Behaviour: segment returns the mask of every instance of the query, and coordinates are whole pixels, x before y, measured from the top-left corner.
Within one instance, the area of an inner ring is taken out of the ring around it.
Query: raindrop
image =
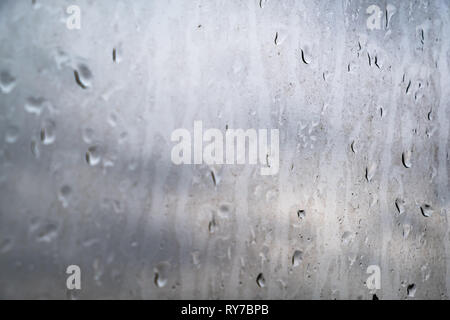
[[[3,93],[7,94],[11,92],[14,88],[16,85],[16,80],[8,71],[4,70],[0,72],[0,89],[2,92]]]
[[[278,39],[278,32],[276,32],[274,40],[275,45],[279,44],[277,43]]]
[[[122,60],[122,49],[120,45],[114,48],[112,54],[113,62],[118,63],[120,63]]]
[[[398,212],[400,215],[404,213],[405,211],[405,201],[403,199],[399,198],[398,197],[395,201],[395,205],[398,211]]]
[[[292,266],[295,267],[299,266],[301,264],[303,257],[303,252],[299,250],[296,250],[293,255],[292,260]]]
[[[405,168],[410,168],[412,165],[411,159],[412,155],[412,152],[408,150],[408,151],[402,153],[402,162]]]
[[[89,68],[84,64],[79,64],[74,72],[75,79],[77,83],[81,88],[86,89],[92,86],[92,79],[93,77],[91,72]]]
[[[261,273],[259,274],[258,275],[256,281],[258,286],[261,288],[265,287],[265,279],[263,274]]]
[[[29,97],[26,102],[24,107],[27,112],[32,114],[39,115],[41,114],[43,108],[46,103],[46,101],[44,98],[40,97]]]
[[[158,288],[162,288],[167,285],[168,280],[167,276],[168,270],[170,266],[168,262],[163,262],[156,265],[158,266],[154,268],[154,274],[155,272],[154,279],[154,283]]]
[[[305,210],[298,210],[297,213],[299,219],[304,219],[306,217],[306,213]]]
[[[9,126],[6,131],[5,138],[5,142],[10,144],[14,144],[18,139],[19,135],[19,129],[15,126]]]
[[[85,157],[87,163],[91,166],[95,166],[100,163],[101,159],[101,157],[99,147],[95,146],[90,146],[87,151]]]
[[[367,181],[370,182],[373,178],[375,174],[377,167],[376,163],[372,163],[369,167],[366,168],[366,172],[365,176]]]
[[[34,138],[31,142],[30,147],[32,153],[35,158],[38,159],[40,157],[40,153],[39,146],[36,140]]]
[[[308,53],[306,49],[301,49],[301,58],[303,63],[306,64],[310,64],[312,60],[312,58],[310,54]]]
[[[344,233],[342,237],[342,241],[344,245],[349,245],[354,239],[355,235],[352,233],[348,231],[344,232]]]
[[[216,223],[214,219],[210,221],[208,227],[209,232],[212,234],[215,232],[216,228]]]
[[[404,224],[403,226],[403,230],[402,234],[404,239],[406,239],[409,235],[412,230],[412,226],[408,224]]]
[[[60,190],[58,196],[59,201],[61,202],[64,208],[66,208],[68,205],[69,198],[72,192],[71,186],[65,185],[60,188]]]
[[[356,146],[356,142],[354,141],[352,141],[351,146],[351,148],[352,152],[356,154],[357,152]]]
[[[409,285],[408,285],[407,289],[407,293],[408,297],[414,297],[416,293],[416,286],[415,284],[411,284]]]
[[[55,134],[56,128],[55,122],[51,120],[45,120],[41,129],[40,136],[41,141],[44,145],[48,145],[52,144],[55,140],[56,136]]]
[[[44,242],[48,243],[54,240],[57,236],[57,227],[55,224],[49,223],[48,223],[41,229],[37,237],[37,240],[40,242]]]
[[[93,129],[88,127],[83,130],[83,138],[84,142],[88,144],[92,143],[93,139],[94,131]]]
[[[422,215],[425,217],[430,217],[433,213],[433,209],[429,204],[425,204],[420,207]]]

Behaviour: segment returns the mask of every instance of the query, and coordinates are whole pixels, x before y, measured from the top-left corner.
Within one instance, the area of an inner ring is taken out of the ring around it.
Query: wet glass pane
[[[0,9],[0,298],[65,299],[371,299],[375,293],[379,299],[449,298],[450,283],[450,228],[448,222],[450,194],[450,5],[448,1],[295,1],[291,0],[207,1],[111,1],[3,0]]]

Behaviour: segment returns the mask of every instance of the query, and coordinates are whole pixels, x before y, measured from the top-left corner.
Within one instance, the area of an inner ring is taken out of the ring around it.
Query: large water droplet
[[[302,220],[306,217],[306,213],[305,210],[298,210],[297,213],[298,218]]]

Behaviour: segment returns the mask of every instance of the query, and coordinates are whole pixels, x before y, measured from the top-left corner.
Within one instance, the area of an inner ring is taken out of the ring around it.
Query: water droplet
[[[36,140],[34,139],[32,139],[30,146],[31,151],[34,157],[37,159],[40,157],[40,153],[39,146]]]
[[[256,281],[258,286],[261,288],[264,288],[265,286],[265,279],[263,274],[261,273],[259,274],[258,275]]]
[[[376,163],[372,163],[369,167],[366,168],[366,180],[370,183],[376,173],[377,165]]]
[[[404,213],[405,211],[405,201],[403,199],[399,198],[398,197],[395,201],[395,205],[398,211],[398,212],[400,215]]]
[[[16,80],[8,71],[4,70],[0,72],[0,91],[1,89],[2,93],[7,94],[9,93],[15,88],[16,84]]]
[[[295,267],[299,266],[301,264],[303,257],[303,252],[299,250],[296,250],[293,255],[292,260],[292,266]]]
[[[433,213],[434,210],[433,209],[430,204],[424,204],[420,207],[422,215],[425,217],[430,217]]]
[[[71,186],[65,185],[60,188],[60,190],[58,196],[59,201],[61,202],[64,208],[66,208],[68,205],[69,199],[72,192]]]
[[[95,146],[90,146],[87,151],[85,156],[87,163],[91,166],[95,166],[100,163],[101,159],[101,156],[99,147]]]
[[[209,222],[208,229],[211,234],[213,234],[215,232],[216,228],[216,223],[214,219],[213,220]]]
[[[408,285],[407,289],[407,293],[408,297],[414,297],[416,293],[416,286],[415,284],[411,284],[409,285]]]
[[[55,224],[49,223],[43,226],[39,232],[37,237],[37,241],[41,242],[45,242],[48,243],[52,241],[56,238],[58,234],[57,231],[57,227]]]
[[[122,46],[120,45],[116,46],[118,47],[113,48],[112,54],[113,62],[117,63],[119,64],[122,60]]]
[[[83,141],[88,144],[91,144],[93,140],[94,131],[93,129],[88,127],[83,130]]]
[[[167,262],[163,262],[156,265],[158,266],[154,268],[154,274],[155,272],[154,279],[154,283],[158,288],[162,288],[167,285],[168,279],[168,273],[170,266],[171,265]]]
[[[18,139],[19,135],[19,129],[15,126],[9,126],[6,131],[5,138],[5,142],[10,144],[14,144]]]
[[[93,77],[89,67],[84,64],[79,64],[76,70],[74,70],[74,74],[76,82],[81,88],[86,89],[92,86],[92,81]]]
[[[353,243],[354,237],[355,239],[355,234],[351,232],[347,231],[343,233],[342,239],[342,243],[345,245],[349,245],[352,241]]]
[[[47,102],[44,98],[40,97],[29,97],[26,102],[24,107],[27,112],[32,114],[39,115],[41,114],[42,110],[46,104]]]
[[[412,226],[408,224],[404,224],[403,227],[403,232],[402,234],[404,239],[406,239],[409,235],[412,230]]]
[[[406,168],[410,168],[412,165],[411,159],[412,155],[412,152],[408,150],[408,151],[402,153],[402,162],[405,167]]]
[[[354,141],[352,141],[351,146],[351,148],[352,152],[356,154],[357,152],[356,146],[356,142]]]
[[[231,212],[231,205],[227,203],[224,203],[220,204],[218,213],[220,218],[228,218]]]
[[[56,129],[56,125],[54,121],[50,120],[45,120],[42,126],[40,134],[41,142],[45,145],[49,145],[55,142],[56,137],[55,133]]]
[[[301,58],[303,63],[306,64],[310,64],[312,60],[312,58],[310,54],[309,55],[309,51],[308,48],[303,48],[305,49],[301,49]]]
[[[298,210],[297,212],[298,218],[302,220],[306,217],[306,213],[305,210]]]

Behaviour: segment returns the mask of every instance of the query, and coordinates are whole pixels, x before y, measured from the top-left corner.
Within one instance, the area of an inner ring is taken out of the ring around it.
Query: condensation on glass
[[[120,299],[371,299],[374,293],[379,299],[450,298],[449,186],[450,76],[450,14],[448,1],[267,1],[106,1],[6,0],[0,2],[0,248],[0,298],[65,299],[115,298]],[[229,129],[280,129],[280,169],[276,176],[261,176],[259,165],[173,165],[171,133],[179,127],[192,131],[194,121],[202,121],[204,128]],[[81,271],[81,291],[66,288],[67,266],[78,265]],[[368,266],[380,267],[380,289],[367,288]],[[78,12],[81,24],[71,29],[68,19]]]

